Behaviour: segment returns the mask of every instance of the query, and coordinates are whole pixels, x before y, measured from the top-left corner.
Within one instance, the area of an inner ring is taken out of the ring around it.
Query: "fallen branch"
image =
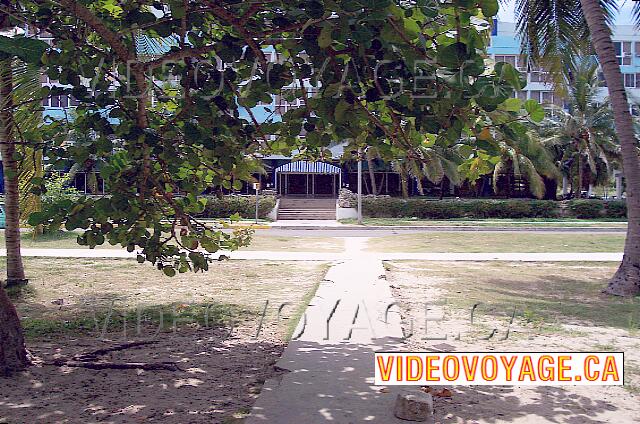
[[[88,361],[95,360],[97,357],[105,355],[113,352],[125,350],[131,348],[153,344],[158,343],[158,340],[151,340],[147,341],[141,341],[126,343],[96,350],[75,355],[72,360],[83,361]]]
[[[44,361],[43,364],[53,366],[61,366],[85,368],[97,370],[110,369],[131,369],[154,370],[159,370],[180,371],[180,369],[175,362],[154,362],[150,363],[136,362],[128,362],[120,363],[104,361],[85,361],[73,360],[58,359],[50,361]]]

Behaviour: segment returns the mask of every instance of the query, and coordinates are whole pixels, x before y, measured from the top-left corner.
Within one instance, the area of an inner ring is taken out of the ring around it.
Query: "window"
[[[635,88],[635,74],[623,74],[624,80],[624,86],[630,88]]]
[[[544,83],[548,81],[549,74],[541,68],[540,68],[536,66],[532,66],[531,68],[530,77],[530,82],[539,82]]]
[[[67,108],[69,105],[69,98],[63,95],[61,96],[51,96],[42,100],[42,105],[46,107],[59,108]],[[77,105],[77,101],[72,100],[72,104],[73,106]]]
[[[515,67],[516,67],[517,63],[517,56],[515,55],[495,55],[494,58],[495,62],[505,62],[510,64]]]
[[[533,90],[531,91],[530,92],[530,99],[532,99],[538,102],[539,104],[541,101],[541,91],[537,90]]]
[[[517,91],[516,94],[516,98],[521,99],[519,100],[526,101],[527,99],[527,92],[525,91]]]
[[[618,61],[618,65],[631,65],[631,42],[626,41],[624,42],[614,42],[614,47]]]
[[[517,68],[518,70],[523,72],[527,72],[527,68],[528,62],[525,55],[519,55],[518,57],[517,66],[518,64]]]
[[[635,86],[636,88],[640,88],[640,74],[638,73],[636,73],[635,76]]]
[[[545,104],[554,104],[558,106],[563,106],[562,100],[559,96],[555,95],[553,91],[532,90],[530,93],[530,98],[537,101],[538,103]]]

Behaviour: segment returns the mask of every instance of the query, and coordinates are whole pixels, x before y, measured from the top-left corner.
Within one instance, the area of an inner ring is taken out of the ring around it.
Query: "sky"
[[[629,25],[633,24],[632,17],[632,10],[634,1],[630,0],[620,0],[621,7],[616,20],[616,24],[621,25]],[[513,0],[508,1],[500,5],[500,10],[498,16],[500,21],[515,22],[514,13],[514,4]]]

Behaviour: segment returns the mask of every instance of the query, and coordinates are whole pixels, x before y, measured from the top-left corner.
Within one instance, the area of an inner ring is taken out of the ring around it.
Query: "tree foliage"
[[[114,1],[37,0],[20,2],[9,12],[17,25],[24,24],[53,35],[53,45],[41,56],[46,74],[64,86],[52,89],[51,94],[71,95],[80,102],[72,124],[74,131],[90,135],[80,143],[66,143],[65,134],[58,134],[46,155],[80,163],[95,159],[111,197],[64,200],[31,217],[31,224],[64,223],[68,230],[84,230],[79,241],[92,247],[108,241],[140,252],[139,260],[152,262],[168,274],[208,268],[208,255],[222,248],[233,249],[247,243],[248,233],[227,234],[196,219],[206,206],[201,194],[209,187],[229,188],[251,178],[261,155],[298,153],[302,158],[323,159],[332,143],[346,141],[348,151],[373,146],[383,157],[421,158],[425,150],[448,149],[464,140],[472,146],[465,154],[471,178],[494,157],[497,133],[512,130],[521,119],[541,120],[544,112],[535,102],[513,99],[514,91],[522,89],[526,80],[508,63],[498,63],[494,66],[485,61],[490,19],[497,13],[497,0],[411,1],[371,0],[239,1]],[[259,121],[253,112],[258,103],[268,101],[277,94],[305,105]],[[278,62],[270,62],[265,55],[278,53]],[[298,137],[304,128],[307,137]]]

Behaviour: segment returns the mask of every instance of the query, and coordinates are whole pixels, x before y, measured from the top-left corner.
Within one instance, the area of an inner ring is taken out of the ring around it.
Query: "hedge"
[[[255,197],[251,196],[245,196],[231,195],[220,197],[207,197],[207,202],[205,210],[201,216],[207,218],[227,218],[234,214],[238,214],[243,218],[251,218],[255,217]],[[276,204],[276,200],[274,196],[260,196],[259,201],[259,218],[265,218],[273,210]]]
[[[562,217],[589,218],[623,218],[627,215],[625,202],[621,201],[583,200],[574,200],[566,203],[548,200],[502,200],[484,199],[450,200],[404,199],[388,197],[375,197],[365,196],[363,200],[363,214],[368,217],[391,218],[446,219],[459,218],[481,219],[492,218],[553,218]]]
[[[583,219],[602,218],[602,217],[611,218],[623,218],[627,216],[626,202],[622,201],[605,201],[594,199],[577,199],[569,201],[569,207],[572,216]]]

